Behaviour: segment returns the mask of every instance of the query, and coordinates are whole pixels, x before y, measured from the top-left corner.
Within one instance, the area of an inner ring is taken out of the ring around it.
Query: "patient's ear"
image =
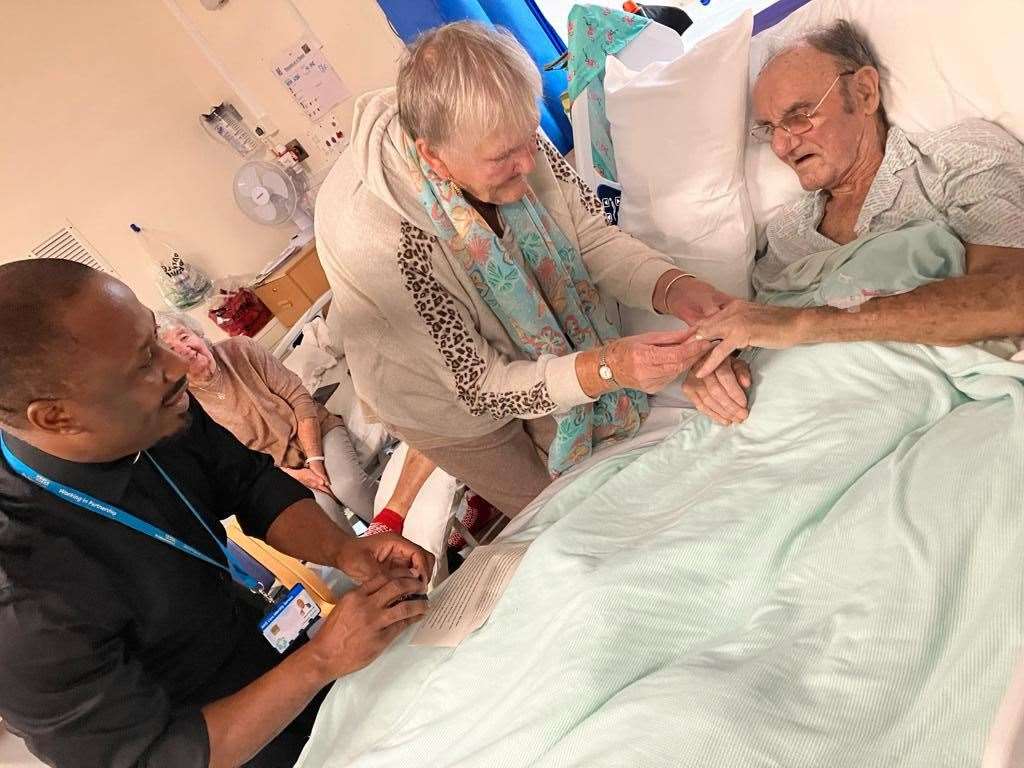
[[[880,74],[876,68],[869,66],[864,66],[853,75],[852,91],[857,108],[869,116],[875,114],[879,109],[881,101],[880,84]]]
[[[68,435],[81,433],[82,429],[66,401],[57,399],[58,400],[39,400],[33,401],[27,406],[26,417],[29,423],[38,430],[54,435]]]
[[[436,151],[422,138],[415,139],[415,145],[420,155],[437,175],[442,179],[447,180],[451,179],[452,175],[444,162]]]

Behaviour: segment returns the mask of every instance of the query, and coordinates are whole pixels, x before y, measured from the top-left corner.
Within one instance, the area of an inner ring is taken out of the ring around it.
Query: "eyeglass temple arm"
[[[814,108],[807,113],[795,113],[793,116],[799,115],[809,119],[815,115],[841,78],[849,75],[856,74],[856,72],[845,72],[838,74]],[[773,133],[778,127],[790,132],[781,122],[777,125],[772,123],[767,123],[755,126],[749,131],[753,135],[758,131],[767,128],[771,128]]]

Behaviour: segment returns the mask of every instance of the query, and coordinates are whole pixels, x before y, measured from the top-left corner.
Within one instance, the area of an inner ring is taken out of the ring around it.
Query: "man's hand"
[[[751,376],[749,367],[745,361],[730,356],[710,375],[703,378],[698,378],[695,371],[691,371],[683,385],[683,393],[694,405],[701,412],[720,425],[727,426],[744,421],[748,415],[746,390],[751,386]]]
[[[781,349],[802,343],[798,322],[802,310],[785,307],[777,307],[737,300],[729,304],[717,313],[696,323],[693,327],[695,338],[705,340],[722,340],[701,365],[696,375],[700,378],[705,378],[718,368],[734,351],[752,346]]]
[[[326,471],[321,475],[316,472],[311,468],[301,468],[297,469],[282,467],[285,472],[311,490],[320,491],[329,495],[333,495],[330,488],[329,482],[326,478]]]
[[[709,351],[711,345],[707,342],[693,340],[691,330],[654,332],[625,337],[609,343],[606,352],[606,359],[618,385],[624,388],[636,389],[649,393],[657,392],[673,380]]]
[[[387,533],[361,538],[350,537],[346,539],[336,559],[333,564],[351,578],[360,583],[369,583],[376,579],[398,571],[410,573],[421,582],[419,591],[424,591],[433,573],[434,559],[432,555],[410,541],[396,534]]]
[[[239,691],[206,704],[202,709],[209,741],[209,767],[218,768],[246,764],[289,723],[297,716],[318,691],[328,684],[369,664],[407,627],[422,618],[427,609],[427,601],[422,599],[403,600],[406,596],[423,594],[423,586],[417,579],[379,577],[343,595],[310,641],[285,658],[276,666]]]
[[[401,601],[403,597],[424,593],[423,584],[415,578],[391,578],[379,576],[344,594],[337,603],[307,647],[314,657],[324,679],[334,680],[367,666],[409,625],[420,620],[427,610],[427,600],[417,599]]]
[[[666,307],[669,312],[688,324],[692,325],[713,314],[735,300],[735,298],[719,291],[709,284],[695,278],[687,277],[673,282],[666,298]]]

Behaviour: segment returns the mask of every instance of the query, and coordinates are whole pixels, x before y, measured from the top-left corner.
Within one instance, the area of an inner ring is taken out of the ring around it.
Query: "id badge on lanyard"
[[[304,631],[308,630],[320,615],[320,608],[312,599],[301,584],[296,584],[270,611],[260,623],[259,627],[266,640],[280,653],[284,653]]]
[[[266,587],[245,571],[228,548],[214,533],[198,511],[167,473],[147,451],[143,452],[160,475],[201,524],[220,549],[227,564],[221,563],[149,522],[76,489],[46,477],[15,456],[6,443],[4,435],[0,431],[0,451],[11,468],[19,475],[60,499],[124,525],[138,532],[229,573],[232,578],[263,598],[272,607],[260,624],[260,630],[273,647],[282,653],[318,618],[321,610],[299,583],[291,589],[284,598],[275,602],[270,596]]]

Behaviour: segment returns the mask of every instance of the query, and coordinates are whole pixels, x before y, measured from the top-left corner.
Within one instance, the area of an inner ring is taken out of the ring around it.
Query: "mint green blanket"
[[[869,234],[843,246],[815,253],[786,263],[770,255],[757,262],[751,278],[757,299],[761,303],[798,307],[819,306],[854,307],[874,297],[907,292],[927,283],[962,275],[965,270],[965,248],[948,227],[926,220],[913,220],[892,231]]]
[[[515,538],[535,540],[490,621],[457,649],[412,648],[403,639],[370,667],[337,683],[325,703],[300,766],[600,766],[634,768],[649,766],[915,767],[978,766],[989,727],[1020,650],[1024,615],[1024,368],[970,346],[948,349],[902,344],[848,343],[759,352],[752,356],[755,396],[747,423],[724,429],[697,415],[661,444],[601,463],[560,492]]]

